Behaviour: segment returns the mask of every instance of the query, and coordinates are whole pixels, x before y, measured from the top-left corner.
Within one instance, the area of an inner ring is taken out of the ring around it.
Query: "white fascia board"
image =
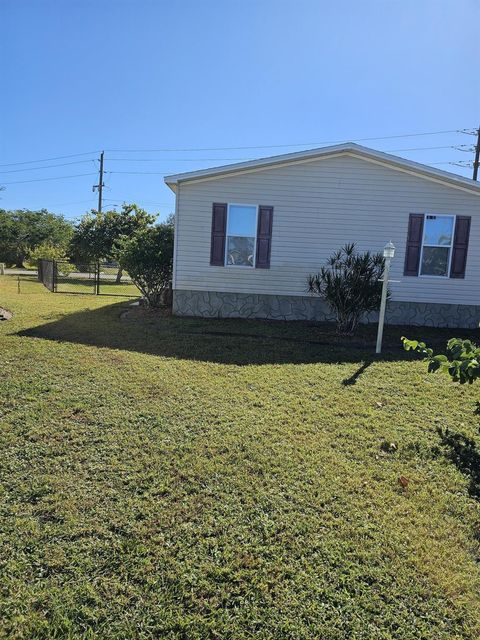
[[[190,172],[170,175],[164,178],[165,183],[175,192],[177,183],[189,181],[210,180],[228,175],[233,175],[268,169],[277,166],[287,166],[291,164],[298,164],[343,155],[348,155],[356,157],[444,184],[466,191],[480,195],[480,183],[453,173],[438,169],[419,163],[352,143],[338,145],[281,155]]]

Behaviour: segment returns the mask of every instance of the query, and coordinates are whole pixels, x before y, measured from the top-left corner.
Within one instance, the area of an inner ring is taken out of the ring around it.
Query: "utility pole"
[[[103,181],[103,177],[104,169],[103,171],[104,161],[104,151],[102,151],[100,155],[100,161],[99,159],[100,164],[99,171],[99,184],[93,186],[93,192],[98,187],[98,212],[101,213],[102,207],[102,194],[104,185]]]
[[[478,178],[478,174],[480,162],[480,126],[477,131],[477,143],[475,149],[475,158],[473,168],[473,179],[475,182]]]

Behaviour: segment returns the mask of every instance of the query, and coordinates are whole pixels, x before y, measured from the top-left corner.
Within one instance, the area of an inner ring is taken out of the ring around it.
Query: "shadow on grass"
[[[355,385],[358,379],[372,363],[372,359],[364,361],[361,366],[355,371],[353,375],[347,378],[342,381],[343,386],[350,386]]]
[[[334,325],[329,323],[292,322],[233,319],[211,319],[174,317],[130,307],[124,301],[94,310],[84,310],[67,315],[57,320],[21,331],[18,335],[61,342],[68,342],[175,358],[241,365],[319,363],[364,363],[355,374],[343,382],[347,385],[352,385],[373,361],[380,360],[399,360],[419,358],[403,351],[400,339],[403,334],[413,337],[420,336],[431,344],[444,344],[451,335],[451,330],[397,327],[386,327],[384,337],[384,350],[381,357],[375,356],[376,325],[362,325],[355,336],[347,337],[336,334]]]
[[[474,440],[460,433],[455,433],[447,429],[443,430],[439,429],[439,433],[441,444],[447,448],[447,456],[463,474],[467,476],[470,481],[468,489],[470,495],[480,501],[480,453],[477,448]]]

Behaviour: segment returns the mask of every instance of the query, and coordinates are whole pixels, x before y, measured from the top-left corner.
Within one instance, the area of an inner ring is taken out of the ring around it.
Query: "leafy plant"
[[[73,232],[73,225],[62,216],[51,213],[46,210],[35,211],[23,210],[6,210],[0,209],[0,262],[14,265],[21,268],[31,251],[43,244],[54,246],[66,251]]]
[[[76,269],[74,265],[69,262],[64,250],[62,247],[56,246],[48,242],[44,242],[28,252],[28,263],[36,267],[39,259],[54,260],[61,263],[57,267],[63,275],[67,275]]]
[[[134,283],[142,293],[149,307],[159,307],[168,303],[167,296],[171,283],[173,264],[173,247],[174,229],[172,223],[166,222],[153,227],[149,227],[139,230],[131,236],[121,238],[117,244],[116,257],[121,267],[127,271]]]
[[[440,371],[449,375],[453,381],[462,384],[466,383],[471,384],[480,376],[480,348],[470,340],[466,340],[459,338],[453,338],[448,341],[445,354],[434,354],[433,349],[427,347],[426,343],[402,337],[403,345],[406,351],[412,350],[424,356],[424,358],[428,363],[428,372],[433,372]]]
[[[96,262],[101,260],[110,261],[115,258],[116,244],[122,236],[130,237],[137,231],[146,228],[154,222],[155,216],[149,214],[135,204],[123,204],[121,211],[108,211],[100,213],[94,210],[86,214],[75,228],[74,234],[70,246],[70,252],[76,262]],[[121,282],[122,270],[118,269],[117,282]]]
[[[379,253],[372,254],[371,252],[358,253],[354,243],[346,245],[332,255],[325,266],[317,273],[308,277],[308,291],[322,297],[336,316],[337,326],[340,333],[350,334],[354,332],[359,322],[364,314],[378,309],[380,304],[382,287],[381,278],[383,274],[385,263],[383,256]]]

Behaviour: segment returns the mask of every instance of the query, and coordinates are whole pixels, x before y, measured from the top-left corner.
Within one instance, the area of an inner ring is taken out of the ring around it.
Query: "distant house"
[[[356,242],[359,250],[381,251],[387,241],[392,240],[397,248],[391,271],[393,295],[386,314],[389,323],[458,327],[477,327],[480,319],[480,184],[463,177],[354,144],[340,145],[181,174],[167,176],[164,181],[176,194],[176,227],[173,283],[174,313],[178,315],[286,319],[326,319],[330,314],[324,303],[306,293],[306,277],[321,267],[331,253],[346,243]]]

